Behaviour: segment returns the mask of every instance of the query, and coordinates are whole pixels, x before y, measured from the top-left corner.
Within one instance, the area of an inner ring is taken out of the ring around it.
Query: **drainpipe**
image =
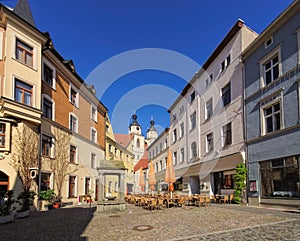
[[[40,209],[41,201],[39,197],[40,196],[41,186],[41,175],[42,169],[41,152],[41,139],[42,141],[41,134],[41,124],[39,124],[38,129],[39,136],[38,153],[38,200],[37,211],[41,211],[38,209]]]

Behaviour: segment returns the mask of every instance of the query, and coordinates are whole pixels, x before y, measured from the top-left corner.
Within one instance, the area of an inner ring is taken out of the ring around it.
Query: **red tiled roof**
[[[134,172],[138,171],[140,168],[141,166],[143,170],[144,169],[148,169],[148,154],[147,145],[145,145],[145,149],[144,153],[142,157],[134,167]]]
[[[130,142],[133,138],[133,135],[129,134],[114,134],[116,141],[116,142],[126,148]]]

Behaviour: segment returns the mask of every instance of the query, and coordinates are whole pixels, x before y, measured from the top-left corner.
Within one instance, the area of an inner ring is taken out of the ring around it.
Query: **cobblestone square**
[[[126,210],[122,212],[114,212],[100,213],[95,211],[95,207],[90,208],[87,206],[75,206],[43,212],[33,212],[29,218],[16,220],[12,223],[0,226],[0,241],[15,240],[21,241],[24,240],[78,240],[82,241],[115,240],[291,240],[300,240],[300,213],[268,208],[258,208],[235,205],[213,205],[206,207],[198,207],[190,206],[150,211],[144,209],[128,203]]]

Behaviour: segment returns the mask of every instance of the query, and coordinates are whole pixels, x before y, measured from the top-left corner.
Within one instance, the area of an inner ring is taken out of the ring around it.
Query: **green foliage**
[[[8,192],[4,193],[5,192],[0,192],[0,216],[2,216],[9,215],[11,211],[11,206],[13,202],[14,204],[13,194],[13,190],[9,190]]]
[[[246,187],[246,179],[247,171],[246,167],[244,163],[239,163],[236,169],[236,173],[234,176],[235,184],[234,201],[237,203],[241,203],[242,199],[242,194]]]
[[[35,192],[28,189],[29,188],[24,188],[22,192],[19,195],[17,199],[21,201],[18,202],[21,203],[22,207],[21,208],[22,211],[29,210],[31,205],[33,205],[33,201],[36,194]]]
[[[45,200],[49,202],[50,203],[54,203],[55,199],[56,199],[56,195],[53,189],[47,189],[49,190],[42,191],[40,192],[39,197],[41,200]]]

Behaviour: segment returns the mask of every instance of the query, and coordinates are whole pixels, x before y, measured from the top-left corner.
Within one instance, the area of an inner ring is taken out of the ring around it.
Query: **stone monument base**
[[[117,211],[121,211],[125,210],[125,205],[127,204],[123,201],[120,201],[116,200],[114,201],[106,201],[98,202],[97,205],[97,212],[106,212]]]

